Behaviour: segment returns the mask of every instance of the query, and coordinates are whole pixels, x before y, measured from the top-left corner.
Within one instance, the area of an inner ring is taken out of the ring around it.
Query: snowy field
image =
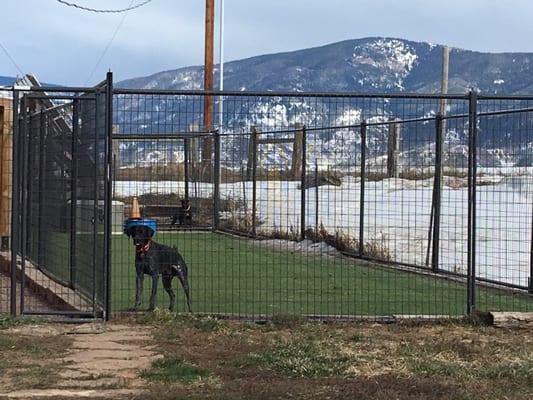
[[[476,254],[477,276],[492,280],[526,286],[530,277],[530,261],[533,185],[533,176],[499,176],[493,175],[479,178],[476,206]],[[433,180],[417,180],[387,179],[375,182],[366,182],[365,197],[364,230],[365,242],[376,242],[387,247],[393,260],[397,262],[426,266]],[[306,223],[308,228],[315,226],[318,212],[318,220],[330,233],[343,232],[357,238],[359,233],[360,193],[360,179],[346,176],[340,187],[322,186],[318,188],[318,204],[316,188],[306,190]],[[445,177],[442,198],[440,265],[442,269],[465,274],[467,267],[467,231],[468,195],[465,181]],[[263,181],[257,183],[258,215],[262,223],[258,230],[299,231],[300,217],[300,191],[298,182]],[[184,195],[184,183],[172,181],[116,181],[114,190],[116,197],[133,196],[151,193]],[[246,200],[248,213],[251,209],[252,183],[221,184],[221,197],[225,199]],[[190,185],[190,196],[209,198],[212,194],[212,185],[203,183]]]

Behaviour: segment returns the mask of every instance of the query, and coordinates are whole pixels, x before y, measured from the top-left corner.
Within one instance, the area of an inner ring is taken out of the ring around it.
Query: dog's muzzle
[[[146,254],[149,250],[151,246],[152,242],[150,239],[147,243],[143,245],[141,244],[135,244],[136,248],[136,252],[138,256],[142,259],[146,256]]]

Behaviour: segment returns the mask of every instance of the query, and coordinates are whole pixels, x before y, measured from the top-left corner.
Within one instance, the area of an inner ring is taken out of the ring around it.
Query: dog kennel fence
[[[10,309],[13,314],[43,314],[109,318],[113,312],[127,311],[134,298],[134,249],[121,232],[121,221],[127,217],[133,196],[139,198],[144,216],[157,219],[159,231],[155,239],[178,248],[189,264],[194,312],[265,319],[281,313],[323,318],[390,318],[396,315],[464,315],[477,310],[533,310],[532,203],[533,96],[399,94],[265,93],[144,90],[114,88],[110,74],[106,81],[94,88],[13,88],[14,119],[13,212],[10,263]],[[205,97],[222,103],[222,127],[202,128]],[[190,203],[191,221],[175,223],[183,199]],[[162,292],[157,303],[162,307],[167,301]],[[445,99],[445,115],[437,113]],[[179,296],[181,311],[185,311],[183,296]]]

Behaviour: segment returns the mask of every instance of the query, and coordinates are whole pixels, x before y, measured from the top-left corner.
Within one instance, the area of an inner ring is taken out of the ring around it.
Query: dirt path
[[[18,327],[10,330],[10,334],[44,337],[58,335],[64,335],[73,341],[66,354],[58,359],[57,378],[52,387],[38,390],[20,390],[7,393],[0,393],[0,398],[29,398],[33,399],[50,398],[111,398],[115,399],[128,398],[141,393],[143,382],[138,375],[141,370],[148,368],[154,359],[158,357],[154,350],[151,333],[148,327],[114,324],[86,324],[77,326],[69,325],[35,325]]]

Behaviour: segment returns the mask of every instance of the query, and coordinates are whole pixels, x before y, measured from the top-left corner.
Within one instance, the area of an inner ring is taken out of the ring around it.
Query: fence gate
[[[110,298],[109,292],[110,276],[107,272],[109,263],[109,195],[109,133],[111,106],[110,102],[111,78],[107,82],[89,91],[51,94],[36,90],[20,93],[19,106],[15,116],[15,134],[14,181],[19,190],[14,190],[12,265],[18,276],[18,292],[12,299],[18,307],[17,313],[28,314],[70,316],[94,318],[108,318]]]

